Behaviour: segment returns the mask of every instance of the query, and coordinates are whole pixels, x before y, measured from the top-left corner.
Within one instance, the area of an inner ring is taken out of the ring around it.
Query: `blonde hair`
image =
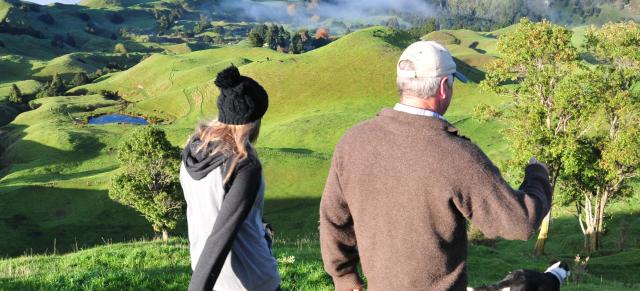
[[[215,120],[208,123],[199,125],[194,134],[194,137],[198,138],[201,142],[200,146],[196,149],[196,153],[207,149],[210,142],[218,142],[217,146],[208,155],[214,155],[219,153],[232,158],[228,171],[224,179],[224,183],[228,182],[238,164],[248,157],[251,143],[255,143],[259,135],[260,125],[260,120],[255,122],[241,125],[234,125],[226,124]]]

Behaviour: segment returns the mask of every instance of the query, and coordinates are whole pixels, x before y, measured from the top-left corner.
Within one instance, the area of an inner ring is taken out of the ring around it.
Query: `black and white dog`
[[[568,264],[558,261],[552,263],[550,267],[543,273],[524,269],[516,270],[510,273],[501,281],[495,284],[477,288],[467,288],[467,291],[543,291],[556,291],[560,290],[560,285],[567,279],[570,274]]]

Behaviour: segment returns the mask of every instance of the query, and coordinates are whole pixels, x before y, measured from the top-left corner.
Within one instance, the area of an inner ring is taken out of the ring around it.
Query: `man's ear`
[[[439,87],[438,94],[440,98],[445,99],[447,95],[447,94],[450,89],[448,85],[448,80],[449,76],[446,76],[441,79]]]

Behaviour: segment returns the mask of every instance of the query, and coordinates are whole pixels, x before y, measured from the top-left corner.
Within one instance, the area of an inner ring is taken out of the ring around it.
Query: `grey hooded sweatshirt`
[[[184,150],[180,173],[180,179],[187,205],[187,215],[191,262],[193,273],[188,290],[202,290],[231,291],[240,290],[273,291],[281,284],[277,265],[265,236],[265,230],[262,223],[265,187],[260,160],[252,148],[248,157],[239,163],[227,184],[223,183],[229,158],[221,154],[209,155],[215,145],[210,143],[205,151],[195,152],[202,142],[193,137]]]

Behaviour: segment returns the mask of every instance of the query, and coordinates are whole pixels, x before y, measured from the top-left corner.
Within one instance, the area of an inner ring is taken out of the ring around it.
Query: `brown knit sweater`
[[[320,206],[320,235],[322,255],[326,271],[332,276],[336,290],[350,290],[362,283],[356,271],[357,264],[361,261],[363,271],[368,280],[368,290],[465,290],[467,283],[466,265],[467,249],[466,220],[468,219],[488,237],[525,240],[532,235],[549,209],[551,193],[548,175],[543,166],[536,164],[526,167],[524,181],[519,191],[512,189],[501,176],[499,171],[479,148],[466,138],[458,135],[458,130],[445,121],[434,118],[414,115],[385,108],[375,118],[351,128],[337,145]]]

